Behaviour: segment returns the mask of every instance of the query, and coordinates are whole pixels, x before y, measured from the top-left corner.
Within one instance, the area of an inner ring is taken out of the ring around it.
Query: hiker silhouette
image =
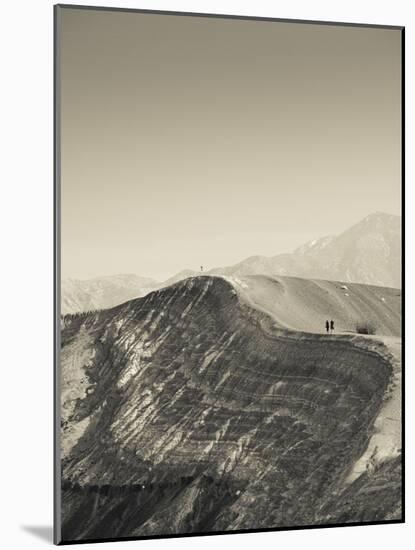
[[[330,328],[329,322],[327,319],[325,325],[326,327],[326,331],[328,334],[329,330],[329,326]]]
[[[330,322],[330,329],[332,333],[334,330],[334,322],[332,319]]]

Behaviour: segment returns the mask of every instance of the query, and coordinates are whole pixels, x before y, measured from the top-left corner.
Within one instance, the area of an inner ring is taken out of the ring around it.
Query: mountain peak
[[[335,237],[331,235],[327,235],[327,236],[316,239],[311,240],[297,248],[294,252],[296,254],[302,254],[300,255],[306,254],[312,251],[320,250],[326,247]]]
[[[385,212],[377,211],[367,216],[362,220],[363,222],[374,221],[385,220],[383,221],[391,220],[395,221],[400,220],[401,216],[394,214],[390,214]]]

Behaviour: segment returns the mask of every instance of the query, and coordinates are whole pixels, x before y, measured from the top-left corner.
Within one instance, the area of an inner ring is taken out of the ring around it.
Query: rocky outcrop
[[[347,485],[347,476],[366,449],[392,377],[392,363],[388,349],[381,341],[349,334],[329,335],[283,329],[268,312],[254,305],[232,281],[210,276],[191,278],[109,310],[64,317],[62,335],[62,488],[63,540],[72,540],[279,527],[394,518],[400,514],[399,457],[379,463],[376,480],[368,473]],[[373,490],[379,479],[389,498],[386,510],[382,493]]]

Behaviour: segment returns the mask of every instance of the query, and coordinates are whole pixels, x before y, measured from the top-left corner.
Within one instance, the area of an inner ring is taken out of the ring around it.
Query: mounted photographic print
[[[117,9],[63,5],[55,7],[55,228],[56,239],[55,482],[55,543],[69,543],[394,522],[403,522],[401,330],[402,326],[403,82],[403,28],[399,27]]]

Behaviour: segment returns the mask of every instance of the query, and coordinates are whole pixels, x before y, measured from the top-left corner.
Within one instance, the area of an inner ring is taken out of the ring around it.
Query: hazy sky
[[[291,250],[310,239],[342,231],[375,210],[400,214],[401,158],[400,122],[401,36],[398,30],[315,25],[71,9],[61,9],[62,276],[83,278],[118,273],[131,273],[163,279],[185,268],[213,267],[232,264],[254,254],[273,255]]]

